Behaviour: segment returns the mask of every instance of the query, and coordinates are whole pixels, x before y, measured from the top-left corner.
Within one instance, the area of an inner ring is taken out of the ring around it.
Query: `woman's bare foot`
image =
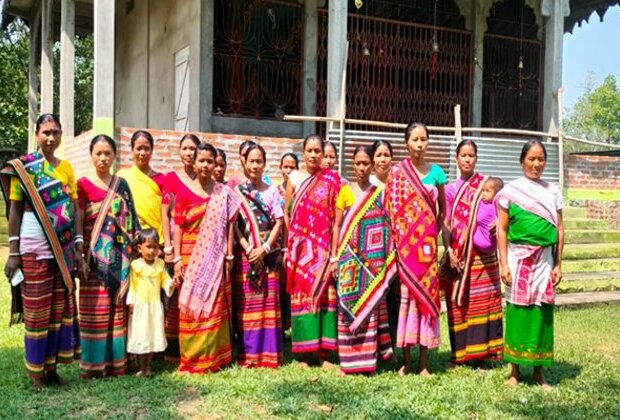
[[[346,373],[340,369],[337,372],[338,376],[343,377],[347,376],[346,375]]]
[[[40,391],[46,388],[46,384],[43,379],[44,378],[36,378],[34,379],[33,380],[32,385],[35,390]]]
[[[504,383],[507,385],[511,387],[515,387],[519,384],[520,372],[519,365],[512,363],[511,364],[511,373],[510,378]]]
[[[398,371],[398,375],[402,377],[410,373],[410,367],[403,365]]]
[[[426,368],[419,371],[419,375],[426,378],[429,378],[433,376],[431,372]]]
[[[516,387],[519,383],[519,382],[518,378],[511,376],[507,381],[506,379],[505,384],[510,387]]]
[[[65,386],[68,382],[60,377],[57,372],[57,371],[53,370],[55,371],[50,371],[46,372],[46,383],[48,384],[52,384],[60,386]]]
[[[338,367],[337,366],[327,360],[322,360],[321,363],[321,368],[324,370],[329,371],[334,369]]]
[[[534,373],[533,377],[535,382],[540,385],[545,390],[550,390],[554,388],[548,383],[544,377],[543,368],[541,367],[535,367],[534,369]]]
[[[301,367],[303,369],[308,369],[310,367],[309,363],[304,360],[305,361],[300,361],[299,363],[299,367]]]

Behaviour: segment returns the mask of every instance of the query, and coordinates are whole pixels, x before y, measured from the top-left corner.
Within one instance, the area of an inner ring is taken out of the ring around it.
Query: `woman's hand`
[[[252,250],[248,255],[248,261],[252,264],[259,263],[257,262],[262,262],[266,254],[265,249],[261,246],[258,247],[253,249]]]
[[[464,261],[463,261],[457,257],[454,251],[450,248],[448,249],[450,266],[460,272],[462,272],[464,267]]]
[[[13,275],[17,269],[22,267],[22,265],[21,256],[17,255],[12,255],[14,256],[9,256],[7,261],[5,265],[4,272],[8,280],[10,281]]]
[[[509,268],[507,264],[502,264],[500,268],[500,275],[502,280],[506,286],[511,286],[512,282],[511,273]]]
[[[225,273],[227,278],[230,278],[233,266],[233,260],[231,259],[225,259]]]
[[[328,277],[333,277],[335,278],[337,276],[338,262],[330,262],[330,263],[328,266]]]
[[[170,264],[173,263],[174,258],[174,254],[172,253],[167,253],[167,255],[164,251],[164,261],[166,264]]]
[[[558,286],[562,279],[562,275],[561,266],[559,265],[555,265],[552,270],[552,275],[553,281],[552,283],[554,287]]]
[[[174,280],[179,282],[183,279],[184,275],[183,265],[181,259],[174,264]]]
[[[90,269],[84,257],[82,257],[82,254],[78,254],[81,256],[77,259],[78,274],[78,278],[82,281],[86,281],[90,272]]]

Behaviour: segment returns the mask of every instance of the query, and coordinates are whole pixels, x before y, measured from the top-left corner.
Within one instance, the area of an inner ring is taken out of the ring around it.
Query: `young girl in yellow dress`
[[[173,291],[179,285],[166,273],[164,260],[158,258],[159,246],[159,235],[154,229],[146,229],[139,234],[136,243],[140,257],[131,263],[129,285],[129,290],[127,296],[127,304],[129,308],[128,341],[127,352],[138,355],[139,371],[137,376],[152,376],[151,365],[153,353],[162,352],[167,348],[164,325],[164,312],[160,297],[160,292],[162,288],[168,297],[172,296]]]

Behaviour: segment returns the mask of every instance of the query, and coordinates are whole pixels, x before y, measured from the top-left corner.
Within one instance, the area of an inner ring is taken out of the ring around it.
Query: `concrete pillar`
[[[93,108],[93,129],[96,134],[105,134],[114,137],[115,60],[115,2],[107,0],[94,0],[94,85]]]
[[[314,116],[316,113],[316,94],[317,72],[318,23],[318,7],[317,0],[305,0],[304,5],[304,40],[303,49],[304,53],[303,70],[303,115],[310,115]],[[316,131],[314,122],[303,122],[303,135],[305,136]]]
[[[59,94],[60,110],[59,109],[61,123],[63,127],[63,138],[71,139],[75,136],[74,123],[74,90],[75,68],[74,64],[75,52],[75,0],[62,0],[61,8],[60,63],[60,90]]]
[[[34,132],[38,111],[38,73],[40,60],[39,45],[37,42],[40,32],[41,7],[37,7],[33,12],[31,19],[31,29],[29,34],[30,40],[30,52],[28,74],[28,146],[27,151],[30,152],[35,149],[35,139]]]
[[[557,134],[560,123],[559,118],[559,108],[557,98],[558,89],[561,88],[562,80],[563,35],[564,33],[564,14],[565,6],[563,0],[552,0],[544,2],[543,13],[545,17],[544,76],[543,119],[543,130],[553,134]]]
[[[200,82],[199,101],[200,105],[199,118],[199,130],[203,132],[210,132],[212,128],[211,117],[212,117],[213,95],[213,54],[214,32],[214,0],[201,0],[201,13],[200,56]]]
[[[483,79],[484,38],[487,27],[487,14],[489,9],[484,1],[474,1],[472,4],[472,33],[474,45],[474,58],[472,94],[472,114],[471,125],[474,127],[480,127],[482,123]]]
[[[344,108],[345,100],[342,87],[347,50],[347,0],[329,0],[328,30],[329,34],[328,41],[327,64],[327,117],[341,117]]]
[[[53,30],[52,26],[53,18],[52,12],[53,0],[42,0],[41,33],[41,113],[54,113],[54,93],[53,54]]]

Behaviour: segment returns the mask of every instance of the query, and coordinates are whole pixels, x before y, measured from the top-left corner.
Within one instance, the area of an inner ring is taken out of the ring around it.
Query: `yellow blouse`
[[[72,167],[67,160],[61,160],[57,167],[52,169],[53,171],[59,181],[64,185],[68,185],[71,192],[71,198],[76,201],[78,197],[77,190],[77,184]],[[9,199],[15,201],[23,201],[24,197],[23,190],[20,182],[17,177],[12,177],[10,184],[10,192]],[[48,170],[51,166],[48,161],[44,161],[45,170]]]
[[[344,184],[340,189],[339,193],[337,197],[336,206],[339,210],[344,210],[350,207],[354,204],[356,199],[354,194],[351,188],[348,184]]]
[[[153,264],[149,264],[140,258],[131,263],[130,275],[129,280],[130,281],[127,299],[127,304],[146,303],[160,303],[160,290],[163,289],[168,297],[172,296],[173,289],[171,286],[172,280],[165,268],[165,262],[158,257]]]

